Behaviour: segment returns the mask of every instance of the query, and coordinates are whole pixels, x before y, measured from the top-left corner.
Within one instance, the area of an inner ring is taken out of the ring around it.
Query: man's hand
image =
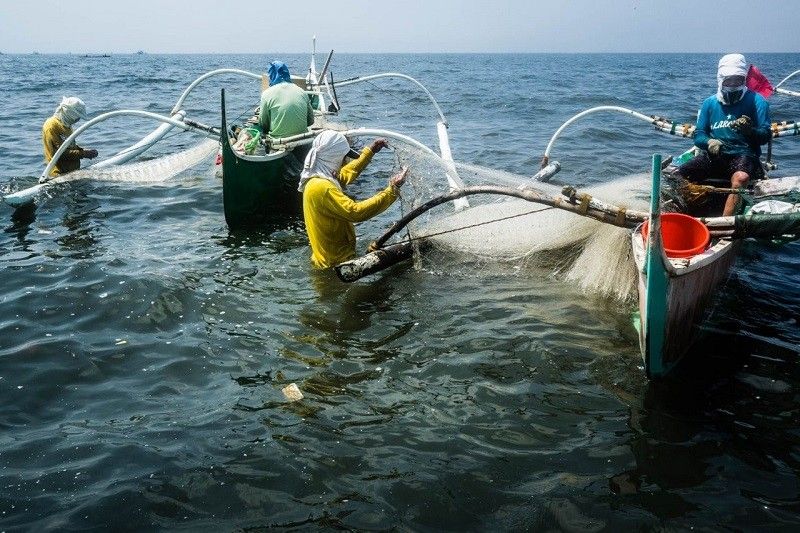
[[[389,145],[387,140],[382,138],[381,138],[374,140],[370,147],[371,151],[374,153],[378,153],[382,148],[387,147]]]
[[[401,169],[402,170],[390,178],[389,183],[392,187],[396,187],[398,188],[402,186],[405,181],[407,175],[409,171],[408,167],[405,167]]]
[[[708,153],[716,157],[720,152],[723,143],[717,139],[710,139],[708,142],[708,150],[707,148]]]
[[[81,158],[92,159],[93,159],[98,156],[98,151],[94,149],[84,149],[81,154]]]
[[[733,130],[745,135],[749,134],[752,129],[752,120],[748,115],[744,115],[739,118],[733,121],[730,126]]]

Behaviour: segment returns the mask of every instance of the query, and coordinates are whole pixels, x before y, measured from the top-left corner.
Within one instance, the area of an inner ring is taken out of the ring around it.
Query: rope
[[[412,242],[433,237],[473,228],[490,224],[524,216],[549,210],[556,209],[553,207],[546,207],[539,209],[534,209],[530,211],[507,216],[496,219],[476,223],[460,227],[415,237],[411,237],[407,229],[407,241]]]

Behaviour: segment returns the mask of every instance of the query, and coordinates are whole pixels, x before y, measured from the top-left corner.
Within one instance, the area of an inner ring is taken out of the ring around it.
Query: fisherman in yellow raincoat
[[[351,149],[346,137],[339,132],[323,131],[314,141],[305,161],[298,190],[303,193],[303,210],[306,228],[312,251],[311,261],[314,267],[322,269],[331,267],[354,257],[356,241],[354,223],[364,221],[384,211],[396,200],[407,173],[407,168],[391,177],[387,187],[372,197],[361,201],[354,201],[343,192],[343,188],[354,181],[369,163],[376,152],[389,145],[385,139],[375,140],[370,147],[365,147],[360,154]],[[346,157],[355,157],[353,161],[343,166]]]
[[[45,162],[49,163],[56,152],[67,138],[73,133],[72,125],[86,116],[86,110],[84,102],[76,97],[64,97],[52,116],[45,121],[42,130],[42,138]],[[80,148],[73,140],[70,147],[60,156],[50,173],[51,176],[56,176],[80,169],[80,159],[92,159],[98,155],[97,150]]]

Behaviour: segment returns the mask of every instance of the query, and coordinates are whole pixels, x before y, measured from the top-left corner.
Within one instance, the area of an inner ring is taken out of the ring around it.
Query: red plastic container
[[[662,213],[661,218],[661,236],[666,255],[671,258],[684,258],[693,256],[703,252],[707,248],[710,241],[710,234],[708,228],[696,218],[680,213]],[[642,227],[642,234],[646,243],[649,233],[649,220],[646,220]]]

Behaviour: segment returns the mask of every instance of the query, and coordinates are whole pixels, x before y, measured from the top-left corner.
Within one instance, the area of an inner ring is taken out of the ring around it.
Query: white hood
[[[734,76],[742,76],[746,78],[748,70],[748,66],[743,55],[738,53],[734,54],[727,54],[720,59],[718,66],[717,80],[718,84],[717,98],[720,103],[725,103],[722,86],[723,82],[727,77]],[[743,90],[743,95],[746,91],[746,81],[739,89]]]
[[[343,161],[350,151],[350,146],[346,138],[342,133],[326,130],[319,134],[314,140],[305,160],[299,184],[298,191],[302,192],[307,182],[313,177],[318,177],[326,179],[335,185],[340,191],[342,188],[337,176]]]
[[[70,126],[86,116],[86,108],[84,102],[80,99],[76,97],[63,97],[61,102],[53,114],[62,122],[66,125]]]

